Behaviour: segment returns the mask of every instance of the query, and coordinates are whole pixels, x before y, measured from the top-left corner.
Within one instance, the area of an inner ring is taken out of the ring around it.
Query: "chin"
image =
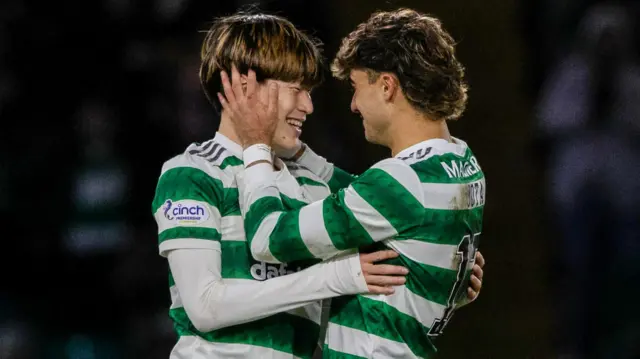
[[[300,139],[294,138],[287,138],[285,139],[281,139],[275,143],[273,143],[273,148],[277,156],[283,158],[289,158],[295,155],[299,149],[301,145]]]

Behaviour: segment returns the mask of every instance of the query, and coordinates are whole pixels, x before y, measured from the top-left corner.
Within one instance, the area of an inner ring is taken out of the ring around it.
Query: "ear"
[[[242,87],[243,93],[244,94],[246,94],[248,78],[248,76],[244,74],[243,73],[240,77],[240,82]]]
[[[383,98],[387,101],[393,100],[395,96],[400,89],[398,79],[392,74],[386,73],[382,73],[379,80],[380,85],[382,88]]]

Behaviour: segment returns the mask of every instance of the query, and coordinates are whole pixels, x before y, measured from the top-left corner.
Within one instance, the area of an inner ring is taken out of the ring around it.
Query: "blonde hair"
[[[251,69],[255,70],[258,83],[270,78],[286,82],[300,82],[303,87],[310,89],[321,83],[323,79],[321,54],[319,41],[297,29],[291,22],[279,16],[263,14],[245,14],[241,13],[216,19],[206,34],[201,50],[201,64],[199,76],[205,94],[217,111],[221,109],[216,95],[221,89],[220,72],[224,70],[229,73],[233,64],[244,75]]]

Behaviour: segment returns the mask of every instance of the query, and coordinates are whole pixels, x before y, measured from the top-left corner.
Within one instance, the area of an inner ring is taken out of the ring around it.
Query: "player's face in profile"
[[[258,90],[262,100],[266,103],[268,92],[268,85],[272,82],[276,82],[279,86],[278,109],[278,122],[273,141],[273,146],[276,153],[288,153],[293,149],[299,148],[300,142],[299,138],[302,132],[301,128],[305,120],[307,115],[313,113],[313,105],[311,99],[309,90],[304,89],[299,83],[287,82],[272,80],[268,80],[259,86]]]
[[[365,133],[365,137],[370,143],[382,144],[382,137],[389,125],[389,119],[385,116],[383,91],[379,79],[370,84],[368,72],[360,70],[352,70],[350,74],[350,81],[354,91],[351,103],[351,108],[352,112],[360,114],[363,120],[363,125]]]

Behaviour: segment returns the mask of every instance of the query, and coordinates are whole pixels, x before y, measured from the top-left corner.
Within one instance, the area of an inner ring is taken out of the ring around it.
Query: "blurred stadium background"
[[[640,118],[639,5],[637,1],[540,0],[430,1],[332,0],[262,0],[260,8],[284,16],[324,41],[327,58],[335,54],[341,38],[376,10],[410,7],[436,15],[459,42],[458,54],[466,68],[471,89],[469,108],[461,120],[451,125],[453,133],[469,142],[484,168],[489,186],[482,251],[487,259],[483,292],[476,303],[458,312],[439,343],[441,358],[640,358],[640,311],[636,306],[640,293]],[[218,121],[201,92],[197,77],[199,44],[210,20],[257,1],[177,0],[30,1],[2,0],[0,7],[0,213],[2,247],[0,301],[0,359],[58,358],[62,359],[167,358],[175,338],[167,315],[168,301],[166,262],[157,253],[155,224],[149,208],[162,162],[185,148],[188,143],[213,137]],[[314,94],[315,112],[305,126],[304,138],[314,149],[345,169],[358,173],[388,154],[384,149],[365,143],[359,119],[350,113],[348,87],[330,78]]]

